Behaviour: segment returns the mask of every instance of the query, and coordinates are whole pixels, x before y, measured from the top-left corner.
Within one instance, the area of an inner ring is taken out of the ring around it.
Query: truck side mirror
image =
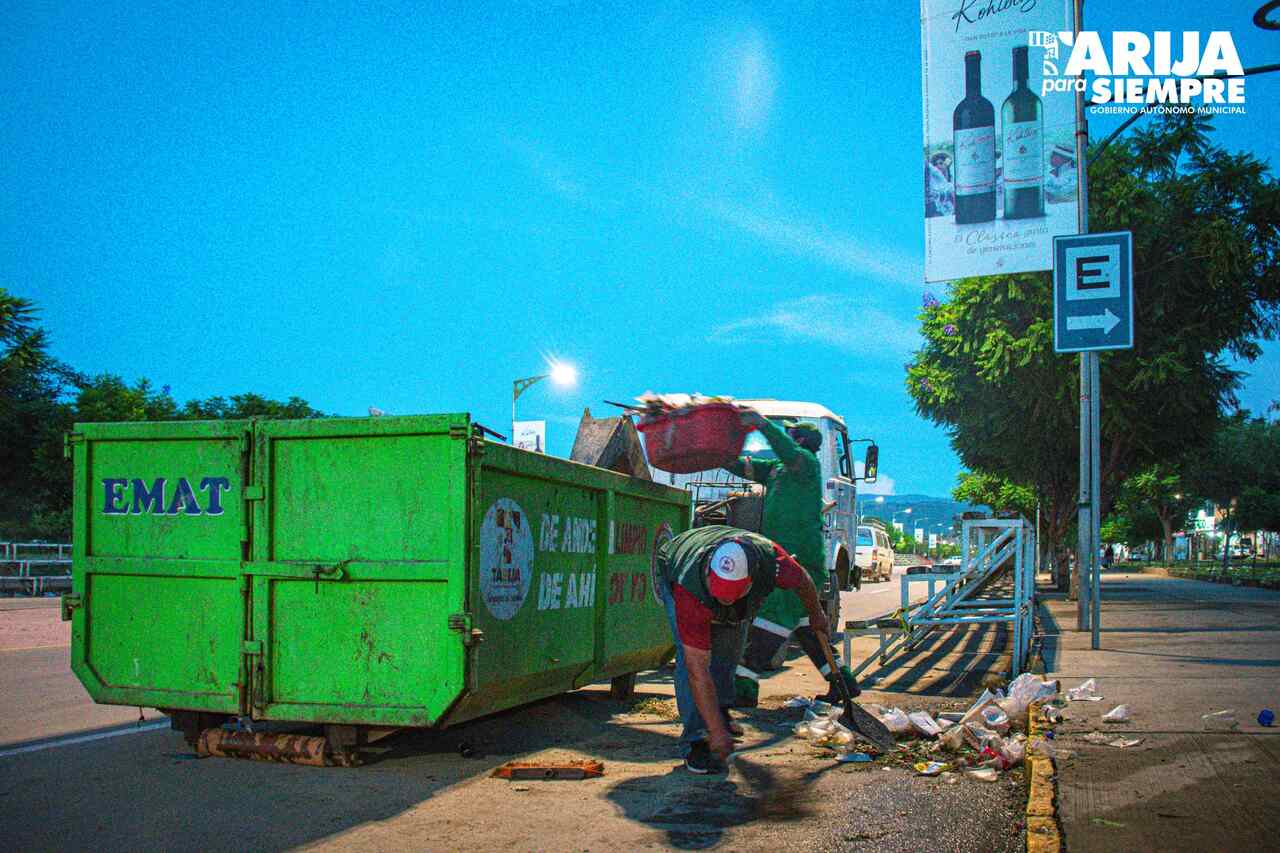
[[[864,461],[864,473],[863,478],[864,482],[871,483],[876,483],[878,467],[878,446],[872,442],[867,448]]]

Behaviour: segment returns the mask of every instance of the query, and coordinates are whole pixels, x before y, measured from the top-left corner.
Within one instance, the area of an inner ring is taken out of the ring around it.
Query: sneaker
[[[691,749],[685,760],[685,767],[689,772],[699,775],[706,775],[714,769],[713,759],[706,741],[697,741],[691,745]]]
[[[721,707],[721,715],[728,730],[735,740],[740,740],[745,733],[743,728],[733,720],[728,707]]]

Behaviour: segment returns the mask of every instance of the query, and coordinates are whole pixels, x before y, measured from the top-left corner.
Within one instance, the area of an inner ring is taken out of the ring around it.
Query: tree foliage
[[[167,385],[158,389],[145,377],[130,384],[116,374],[104,373],[89,377],[75,371],[48,355],[46,334],[38,325],[38,312],[33,303],[0,288],[0,537],[67,538],[70,534],[71,464],[63,455],[63,436],[75,423],[172,420],[324,417],[298,396],[282,402],[251,393],[189,401],[179,406]]]
[[[988,506],[995,512],[1015,512],[1027,519],[1035,518],[1037,501],[1034,489],[1028,486],[1014,483],[1004,478],[991,474],[967,471],[959,473],[957,486],[952,490],[952,498],[958,501]]]
[[[1250,361],[1260,353],[1258,339],[1275,337],[1280,316],[1280,189],[1264,164],[1249,155],[1228,153],[1210,143],[1207,116],[1168,116],[1110,146],[1090,168],[1090,215],[1092,231],[1132,230],[1134,238],[1135,347],[1101,355],[1103,512],[1116,498],[1120,483],[1149,466],[1171,461],[1208,441],[1222,412],[1234,404],[1240,375],[1226,366],[1227,355]],[[1078,361],[1053,351],[1051,282],[1047,273],[975,277],[954,282],[945,301],[927,297],[921,316],[925,344],[907,367],[907,386],[920,414],[947,429],[956,452],[969,470],[1032,486],[1042,501],[1050,541],[1062,544],[1074,518],[1078,483]]]

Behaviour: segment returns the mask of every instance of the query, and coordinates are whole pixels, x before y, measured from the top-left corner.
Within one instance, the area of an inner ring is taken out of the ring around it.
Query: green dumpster
[[[233,716],[329,724],[338,733],[353,727],[442,727],[607,679],[658,667],[673,649],[653,583],[655,546],[689,526],[690,502],[684,491],[484,440],[466,413],[382,418],[77,425],[67,440],[75,470],[73,583],[62,610],[72,622],[71,666],[96,703],[163,708],[190,732]]]

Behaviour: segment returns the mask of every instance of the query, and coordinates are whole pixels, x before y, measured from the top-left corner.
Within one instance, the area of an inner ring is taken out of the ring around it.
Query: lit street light
[[[576,384],[578,377],[577,369],[572,365],[565,362],[555,361],[549,361],[547,373],[515,380],[513,382],[512,417],[512,429],[514,435],[517,418],[516,402],[527,389],[541,380],[550,379],[553,384],[562,387],[570,387]]]

